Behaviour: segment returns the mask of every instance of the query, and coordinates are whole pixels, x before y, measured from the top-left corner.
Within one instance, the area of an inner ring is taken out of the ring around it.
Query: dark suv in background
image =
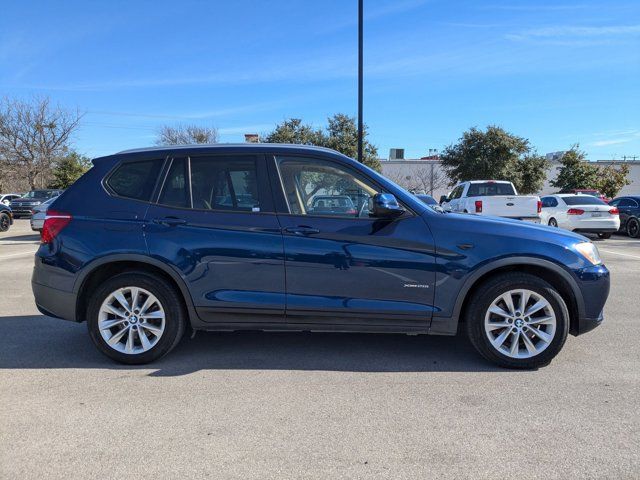
[[[371,169],[332,150],[292,145],[242,144],[127,151],[94,160],[94,167],[50,205],[42,232],[42,243],[36,255],[32,283],[37,306],[44,314],[78,322],[87,321],[90,336],[100,350],[117,361],[134,364],[152,361],[169,352],[179,341],[188,325],[200,330],[266,330],[388,332],[453,335],[463,328],[479,352],[491,361],[507,367],[532,368],[547,364],[561,350],[568,333],[578,335],[599,326],[609,289],[609,274],[592,243],[580,235],[518,221],[436,211]]]
[[[32,215],[34,207],[38,206],[44,202],[52,198],[60,195],[64,190],[50,189],[43,189],[41,190],[33,190],[21,197],[11,201],[10,206],[14,216],[14,218],[29,217]]]

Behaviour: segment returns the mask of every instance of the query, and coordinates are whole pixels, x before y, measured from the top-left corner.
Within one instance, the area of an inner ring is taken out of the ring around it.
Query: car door
[[[286,309],[288,322],[351,325],[386,325],[428,328],[433,310],[435,267],[433,236],[422,218],[410,211],[393,220],[369,217],[369,199],[383,189],[360,172],[341,162],[311,157],[277,156],[271,163],[273,183],[279,186],[275,192],[279,219],[283,229],[286,277]],[[322,198],[326,207],[328,197],[342,198],[346,196],[352,200],[344,210],[318,207],[314,199]]]
[[[621,198],[616,205],[619,211],[620,218],[621,222],[621,227],[625,227],[628,220],[631,216],[638,216],[638,205],[634,199],[628,198]]]
[[[171,159],[156,203],[149,207],[146,217],[146,234],[150,256],[172,265],[186,281],[200,319],[208,322],[229,323],[283,320],[285,305],[283,243],[279,223],[274,211],[263,155],[210,155]]]

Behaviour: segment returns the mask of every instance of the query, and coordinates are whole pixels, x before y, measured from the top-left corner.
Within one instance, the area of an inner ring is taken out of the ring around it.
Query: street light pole
[[[359,162],[363,162],[363,0],[358,0],[358,145],[357,158]]]

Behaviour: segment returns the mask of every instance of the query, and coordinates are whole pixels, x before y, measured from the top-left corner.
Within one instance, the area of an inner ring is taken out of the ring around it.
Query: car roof
[[[193,151],[204,152],[238,148],[259,152],[263,152],[267,151],[271,152],[280,150],[284,151],[297,150],[335,152],[334,150],[324,147],[308,145],[271,143],[217,143],[215,144],[177,145],[149,147],[125,150],[118,152],[118,155],[122,154],[158,152]]]
[[[472,180],[474,181],[461,182],[464,183],[474,184],[481,183],[496,183],[507,184],[511,184],[512,182],[504,180]]]
[[[563,198],[566,197],[578,197],[593,198],[593,196],[591,195],[579,193],[562,193],[558,194],[554,194],[549,196],[555,196]]]

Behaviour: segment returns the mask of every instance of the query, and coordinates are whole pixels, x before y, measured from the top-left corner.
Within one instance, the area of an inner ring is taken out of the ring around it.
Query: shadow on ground
[[[179,346],[165,358],[147,366],[125,366],[117,364],[102,356],[91,343],[85,325],[38,316],[14,316],[0,317],[0,369],[89,368],[106,368],[122,370],[153,369],[151,376],[180,376],[202,370],[221,369],[282,370],[311,370],[364,372],[506,371],[493,366],[479,357],[464,337],[414,336],[386,334],[228,332],[198,332],[193,340],[186,336]]]
[[[0,236],[0,241],[14,241],[18,242],[22,241],[27,242],[39,242],[40,236],[38,233],[25,235],[7,235],[7,233],[11,233],[10,231],[5,233],[4,231],[5,235]]]

